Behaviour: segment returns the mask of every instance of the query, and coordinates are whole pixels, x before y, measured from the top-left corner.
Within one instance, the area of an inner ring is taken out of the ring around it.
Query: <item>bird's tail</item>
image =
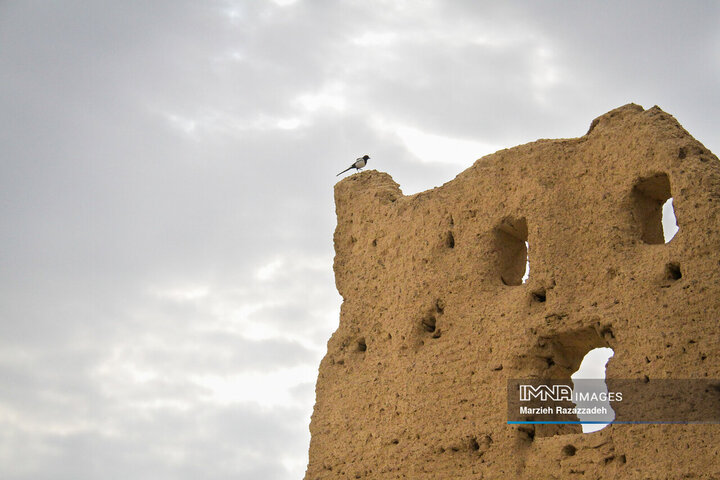
[[[340,174],[344,173],[353,168],[353,166],[350,167],[336,175],[337,176],[342,175]]]

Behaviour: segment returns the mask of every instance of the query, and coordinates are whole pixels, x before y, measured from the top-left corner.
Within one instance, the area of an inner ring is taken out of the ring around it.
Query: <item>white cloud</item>
[[[448,137],[430,133],[408,126],[399,126],[394,130],[404,143],[408,150],[422,162],[446,163],[468,167],[476,160],[481,157],[499,150],[501,146],[487,144],[477,141]]]
[[[172,287],[164,289],[152,290],[151,293],[161,298],[167,299],[178,302],[196,301],[204,298],[208,296],[210,292],[210,285],[186,285],[181,287]]]
[[[326,109],[338,111],[343,111],[346,107],[346,96],[344,92],[344,87],[341,83],[333,82],[323,86],[318,92],[301,94],[295,101],[299,106],[311,113]]]
[[[267,281],[273,279],[280,271],[283,267],[285,262],[282,258],[276,258],[259,268],[256,272],[256,278],[260,281]]]
[[[290,6],[298,2],[300,0],[272,0],[272,2],[281,7]]]
[[[395,32],[363,32],[361,35],[352,39],[350,43],[363,47],[386,47],[397,41],[399,35]]]
[[[265,408],[270,408],[280,406],[293,406],[296,402],[292,390],[299,385],[315,381],[317,374],[317,367],[313,365],[300,365],[293,367],[267,372],[245,372],[237,374],[209,375],[195,377],[194,382],[208,389],[208,396],[206,400],[226,405],[236,403],[255,403]]]

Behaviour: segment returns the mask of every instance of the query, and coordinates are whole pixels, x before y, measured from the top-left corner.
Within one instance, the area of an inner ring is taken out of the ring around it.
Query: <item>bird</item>
[[[364,156],[357,158],[355,162],[349,167],[345,170],[336,175],[337,176],[338,176],[343,173],[344,173],[353,168],[357,168],[355,169],[360,170],[367,165],[367,161],[371,158],[367,155],[364,155]]]

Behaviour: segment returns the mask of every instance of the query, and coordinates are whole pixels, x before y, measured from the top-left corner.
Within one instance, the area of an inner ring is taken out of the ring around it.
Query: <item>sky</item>
[[[317,368],[338,321],[340,303],[332,273],[335,175],[364,153],[371,156],[368,167],[390,173],[407,195],[446,183],[484,154],[539,139],[583,136],[593,118],[629,102],[664,108],[709,149],[720,153],[720,3],[707,1],[505,2],[418,0],[290,0],[0,1],[0,478],[7,480],[174,479],[301,479],[305,470]]]

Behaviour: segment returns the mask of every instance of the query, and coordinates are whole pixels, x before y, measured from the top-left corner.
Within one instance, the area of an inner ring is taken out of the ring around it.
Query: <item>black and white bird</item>
[[[350,170],[353,168],[359,170],[366,166],[367,162],[370,158],[368,155],[364,155],[364,156],[357,158],[355,162],[349,167],[345,170],[336,175],[337,176]]]

